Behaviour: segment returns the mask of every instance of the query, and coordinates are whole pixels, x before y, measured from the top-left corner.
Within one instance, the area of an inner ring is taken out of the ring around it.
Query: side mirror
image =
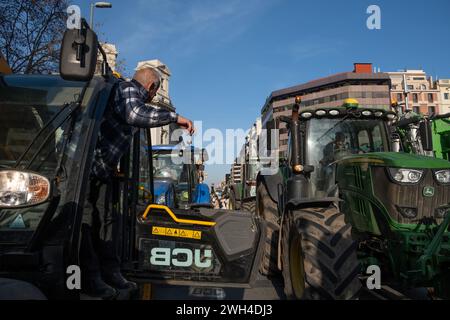
[[[422,146],[425,151],[433,151],[432,131],[431,126],[431,122],[427,120],[420,122],[419,129],[420,136],[421,138]]]
[[[292,122],[292,118],[287,116],[280,116],[276,119],[279,119],[279,122],[289,123],[288,124]]]
[[[77,81],[89,81],[93,77],[95,70],[97,60],[98,42],[97,36],[87,25],[83,20],[80,29],[69,29],[65,31],[63,38],[61,47],[60,62],[59,68],[61,77],[66,80]]]

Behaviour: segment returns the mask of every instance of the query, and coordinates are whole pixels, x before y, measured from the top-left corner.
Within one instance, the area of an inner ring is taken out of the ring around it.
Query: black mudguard
[[[256,278],[262,253],[259,249],[263,240],[262,228],[264,223],[246,212],[202,208],[195,210],[188,210],[170,209],[161,207],[153,210],[144,218],[140,217],[137,219],[136,242],[137,268],[126,273],[138,282],[161,282],[176,285],[184,285],[250,287]],[[205,223],[215,223],[215,226],[201,225]]]
[[[267,191],[268,191],[270,198],[276,203],[278,203],[278,186],[283,183],[283,179],[279,172],[278,174],[272,175],[264,175],[258,174],[257,179],[257,185],[261,184],[261,183],[265,186]]]
[[[235,200],[237,201],[241,201],[241,194],[238,189],[237,189],[235,185],[233,185],[230,187],[235,196]]]

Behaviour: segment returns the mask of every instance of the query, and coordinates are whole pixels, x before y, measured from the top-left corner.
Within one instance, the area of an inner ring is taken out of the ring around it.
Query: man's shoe
[[[114,297],[118,294],[116,290],[112,287],[104,282],[99,276],[96,277],[89,278],[85,280],[82,286],[82,292],[90,296],[97,297],[99,297],[103,299],[110,299]]]
[[[122,290],[124,289],[135,290],[137,289],[137,284],[124,278],[120,272],[115,272],[108,274],[104,275],[103,279],[111,286],[117,289]]]

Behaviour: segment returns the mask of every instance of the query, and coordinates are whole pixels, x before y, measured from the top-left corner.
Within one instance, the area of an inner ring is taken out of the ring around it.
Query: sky
[[[382,71],[396,71],[400,69],[423,69],[433,77],[450,78],[450,0],[411,1],[349,0],[343,1],[255,0],[111,0],[112,9],[95,9],[94,20],[100,40],[116,44],[120,58],[125,61],[126,75],[131,76],[139,60],[159,59],[168,66],[172,73],[170,81],[170,96],[178,113],[195,121],[202,121],[203,132],[210,128],[218,129],[225,134],[226,129],[248,129],[260,114],[261,108],[272,91],[302,83],[338,72],[352,71],[354,62],[370,62]],[[381,30],[371,30],[367,28],[366,22],[370,15],[366,10],[371,5],[379,5],[381,12]],[[230,165],[207,165],[208,183],[216,183],[224,179],[224,174],[229,171]],[[80,6],[83,16],[89,21],[89,1],[69,1]],[[240,147],[235,146],[234,153],[238,152]],[[233,152],[231,147],[226,152]]]

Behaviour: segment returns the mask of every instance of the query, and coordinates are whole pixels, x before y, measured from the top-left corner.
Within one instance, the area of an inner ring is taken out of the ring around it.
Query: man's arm
[[[142,128],[146,128],[163,126],[173,122],[176,123],[178,119],[178,115],[174,112],[172,112],[162,109],[153,107],[145,104],[145,102],[137,93],[136,89],[131,86],[126,86],[126,87],[118,89],[123,91],[119,93],[120,101],[116,105],[120,110],[119,114],[121,114],[129,125]]]

